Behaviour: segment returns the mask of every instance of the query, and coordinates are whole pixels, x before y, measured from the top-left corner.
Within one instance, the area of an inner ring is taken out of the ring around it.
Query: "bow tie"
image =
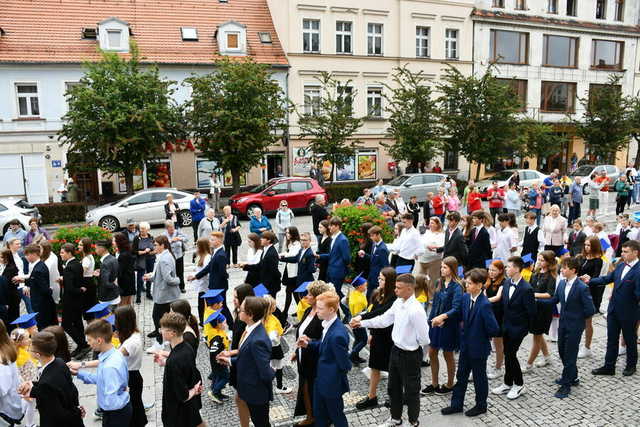
[[[631,265],[627,263],[623,264],[627,267],[631,268]]]

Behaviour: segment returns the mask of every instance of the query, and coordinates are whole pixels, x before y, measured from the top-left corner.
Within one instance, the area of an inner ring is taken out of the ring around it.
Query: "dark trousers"
[[[130,397],[130,401],[132,409],[132,418],[130,427],[140,427],[145,426],[148,422],[142,397],[143,387],[143,379],[139,371],[135,370],[136,371],[129,371],[129,381],[128,381]]]
[[[511,386],[515,384],[519,386],[523,385],[523,377],[519,362],[517,357],[517,353],[525,336],[517,337],[512,337],[507,334],[505,334],[503,338],[504,350],[504,359],[505,367],[504,384]]]
[[[145,283],[143,280],[143,275],[146,273],[151,273],[153,270],[155,262],[155,256],[145,256],[145,264],[144,268],[136,268],[136,297],[138,300],[141,298],[142,292],[145,292],[148,298],[151,298],[151,281],[146,281],[146,289],[145,287]]]
[[[399,266],[408,265],[412,266],[412,270],[415,265],[415,259],[408,259],[398,256],[397,260],[396,267]]]
[[[225,243],[224,248],[227,259],[227,265],[232,264],[237,264],[238,262],[238,246],[236,245],[226,245]]]
[[[354,341],[352,347],[351,356],[359,356],[359,352],[366,346],[368,338],[367,332],[365,328],[360,327],[353,329]]]
[[[198,238],[198,229],[199,225],[203,218],[202,218],[198,220],[193,220],[192,218],[192,224],[191,224],[193,232],[193,237],[194,235],[193,241],[194,239],[194,244],[197,242]]]
[[[20,294],[17,289],[13,286],[9,286],[8,304],[7,317],[10,322],[16,319],[20,314],[20,303],[21,299]],[[9,332],[16,328],[16,325],[11,325],[10,323],[6,323],[6,327]]]
[[[33,304],[34,312],[38,313],[36,317],[37,324],[38,326],[38,330],[42,330],[47,327],[54,325],[58,325],[57,309],[52,297],[49,296],[37,301],[37,304]]]
[[[469,374],[473,372],[473,380],[475,392],[475,397],[476,407],[483,409],[487,409],[488,385],[488,381],[486,371],[487,358],[470,358],[466,352],[461,352],[458,360],[457,381],[454,387],[451,402],[451,407],[458,409],[463,408],[465,394],[468,386]]]
[[[602,286],[592,285],[588,287],[593,300],[593,303],[597,312],[599,312],[601,305],[604,292],[606,286]]]
[[[578,378],[577,362],[577,357],[583,329],[578,331],[568,329],[565,325],[560,324],[558,332],[558,351],[563,365],[563,369],[561,379],[561,384],[569,386]]]
[[[574,205],[569,207],[569,212],[568,223],[570,226],[575,219],[579,219],[581,215],[581,204],[579,203],[574,202],[573,204]]]
[[[389,367],[388,386],[388,393],[390,400],[391,419],[398,420],[402,419],[403,403],[405,400],[408,408],[408,419],[410,423],[414,423],[418,421],[420,408],[420,395],[421,371],[420,367],[423,356],[422,349],[420,348],[414,351],[404,351],[394,345],[391,351]]]
[[[84,327],[81,307],[76,309],[63,309],[62,316],[62,327],[77,345],[77,348],[83,348],[87,347],[84,331]]]
[[[205,307],[205,300],[201,297],[203,296],[205,292],[199,292],[198,295],[198,323],[202,326],[205,319],[203,319]]]
[[[269,402],[261,405],[255,405],[247,403],[250,415],[250,418],[254,426],[255,427],[270,427],[271,425],[269,421]]]
[[[132,416],[132,407],[130,401],[126,406],[121,409],[113,411],[102,410],[102,427],[118,427],[127,426],[130,424]]]
[[[179,286],[181,290],[185,290],[184,275],[184,256],[181,257],[176,259],[176,274],[179,278],[180,282]]]
[[[313,414],[315,418],[315,426],[322,427],[327,427],[332,424],[335,427],[347,427],[348,425],[344,411],[344,404],[342,396],[338,397],[324,397],[316,390],[314,390],[313,397]]]
[[[489,210],[490,210],[490,214],[493,220],[494,224],[496,224],[496,217],[500,214],[506,212],[506,211],[504,208],[500,207],[501,208],[496,208],[490,207]]]
[[[618,196],[616,199],[616,215],[617,215],[624,212],[625,207],[629,198],[628,194],[627,196]]]
[[[627,346],[626,363],[626,368],[636,368],[638,355],[637,352],[637,323],[635,319],[620,319],[620,316],[614,312],[610,312],[607,317],[607,346],[605,358],[605,367],[615,369],[615,365],[617,360],[619,347],[619,337],[621,332]]]
[[[160,324],[160,320],[164,314],[170,312],[170,303],[160,304],[154,303],[152,313],[152,319],[154,324],[155,330],[159,334],[156,338],[158,343],[162,344],[163,340],[162,339],[162,335],[159,330]]]

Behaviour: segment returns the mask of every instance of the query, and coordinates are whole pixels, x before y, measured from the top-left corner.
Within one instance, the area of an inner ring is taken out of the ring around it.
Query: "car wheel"
[[[189,210],[183,210],[179,212],[182,220],[182,226],[190,226],[192,223],[192,216]]]
[[[112,216],[104,216],[98,223],[98,225],[104,229],[110,232],[114,232],[118,230],[120,226],[118,219]]]

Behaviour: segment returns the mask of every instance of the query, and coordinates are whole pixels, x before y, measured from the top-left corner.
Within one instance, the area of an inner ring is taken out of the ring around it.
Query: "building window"
[[[454,29],[446,29],[445,36],[445,55],[447,59],[458,59],[458,30]]]
[[[592,67],[597,69],[620,70],[622,69],[622,60],[624,44],[623,42],[600,40],[593,40],[593,46]]]
[[[339,98],[343,100],[345,106],[347,106],[351,109],[351,113],[353,113],[353,87],[340,84],[337,89],[338,94]]]
[[[499,30],[491,30],[490,39],[490,57],[492,61],[499,63],[524,64],[528,64],[528,50],[529,34],[525,33]]]
[[[497,8],[504,8],[504,0],[493,0],[492,5],[492,7]]]
[[[109,49],[120,49],[121,47],[121,30],[107,30],[107,35],[108,45]]]
[[[338,21],[336,24],[336,53],[344,53],[348,54],[352,53],[352,22]]]
[[[566,12],[567,16],[571,16],[575,17],[577,14],[577,4],[578,0],[567,0],[566,7]]]
[[[383,55],[383,24],[369,23],[367,27],[368,53],[370,55]]]
[[[382,88],[375,87],[377,88],[368,88],[367,93],[367,116],[371,118],[382,118]]]
[[[621,22],[624,21],[624,0],[615,0],[615,6],[614,19]]]
[[[527,80],[515,79],[497,79],[497,81],[510,87],[519,100],[521,105],[520,111],[525,111],[527,107],[527,90],[528,84]]]
[[[458,168],[458,160],[459,156],[458,152],[452,151],[445,151],[444,154],[443,169],[446,170],[457,170]]]
[[[606,19],[606,12],[607,0],[596,0],[596,19]]]
[[[577,68],[578,38],[550,35],[544,35],[543,65],[546,66],[562,67]]]
[[[548,112],[571,113],[575,112],[576,88],[576,83],[550,82],[542,82],[541,101],[540,109],[544,112]]]
[[[304,114],[312,116],[318,116],[320,113],[320,86],[304,86]]]
[[[320,20],[303,19],[303,53],[320,53]]]
[[[39,116],[39,107],[38,88],[36,83],[19,83],[15,85],[16,89],[19,117],[35,117]]]
[[[527,10],[526,1],[527,0],[516,0],[516,5],[515,9],[518,10]]]
[[[547,11],[547,13],[552,14],[557,14],[558,12],[558,5],[557,0],[548,0]]]
[[[236,32],[228,32],[227,34],[226,32],[227,49],[238,49],[239,47],[239,34]]]
[[[425,57],[425,58],[430,56],[429,51],[429,41],[430,29],[429,27],[417,26],[416,29],[416,57]]]
[[[70,91],[71,90],[75,87],[79,86],[81,83],[77,81],[75,82],[65,82],[65,96],[67,104],[67,108],[69,105],[70,95],[68,95]]]

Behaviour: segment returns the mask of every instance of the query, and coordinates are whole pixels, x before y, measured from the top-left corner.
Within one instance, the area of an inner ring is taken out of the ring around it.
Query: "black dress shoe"
[[[357,410],[363,410],[370,409],[374,408],[378,406],[378,401],[377,397],[372,398],[366,397],[355,404]]]
[[[444,415],[449,415],[457,413],[462,413],[464,409],[460,408],[455,408],[450,406],[441,409],[441,414]]]
[[[592,374],[595,375],[606,375],[611,376],[615,375],[615,369],[613,368],[608,368],[603,366],[599,368],[592,370]]]
[[[634,367],[629,367],[624,369],[622,375],[625,376],[629,376],[633,375],[636,371],[636,368]]]
[[[428,385],[428,386],[421,390],[420,394],[423,395],[427,395],[434,394],[439,387],[439,386]]]
[[[428,360],[424,360],[422,361],[421,362],[421,367],[429,367],[430,365],[430,361]]]
[[[444,385],[440,385],[435,391],[436,394],[441,395],[447,394],[453,391],[453,388],[448,388],[448,387]]]
[[[579,379],[574,379],[576,380],[572,381],[570,385],[573,386],[578,386],[580,383]],[[562,385],[562,378],[560,378],[562,377],[558,378],[553,382],[558,385]]]
[[[474,407],[466,411],[465,414],[466,416],[471,417],[477,416],[483,414],[487,412],[487,408],[486,407],[482,408],[483,407],[474,406]]]

